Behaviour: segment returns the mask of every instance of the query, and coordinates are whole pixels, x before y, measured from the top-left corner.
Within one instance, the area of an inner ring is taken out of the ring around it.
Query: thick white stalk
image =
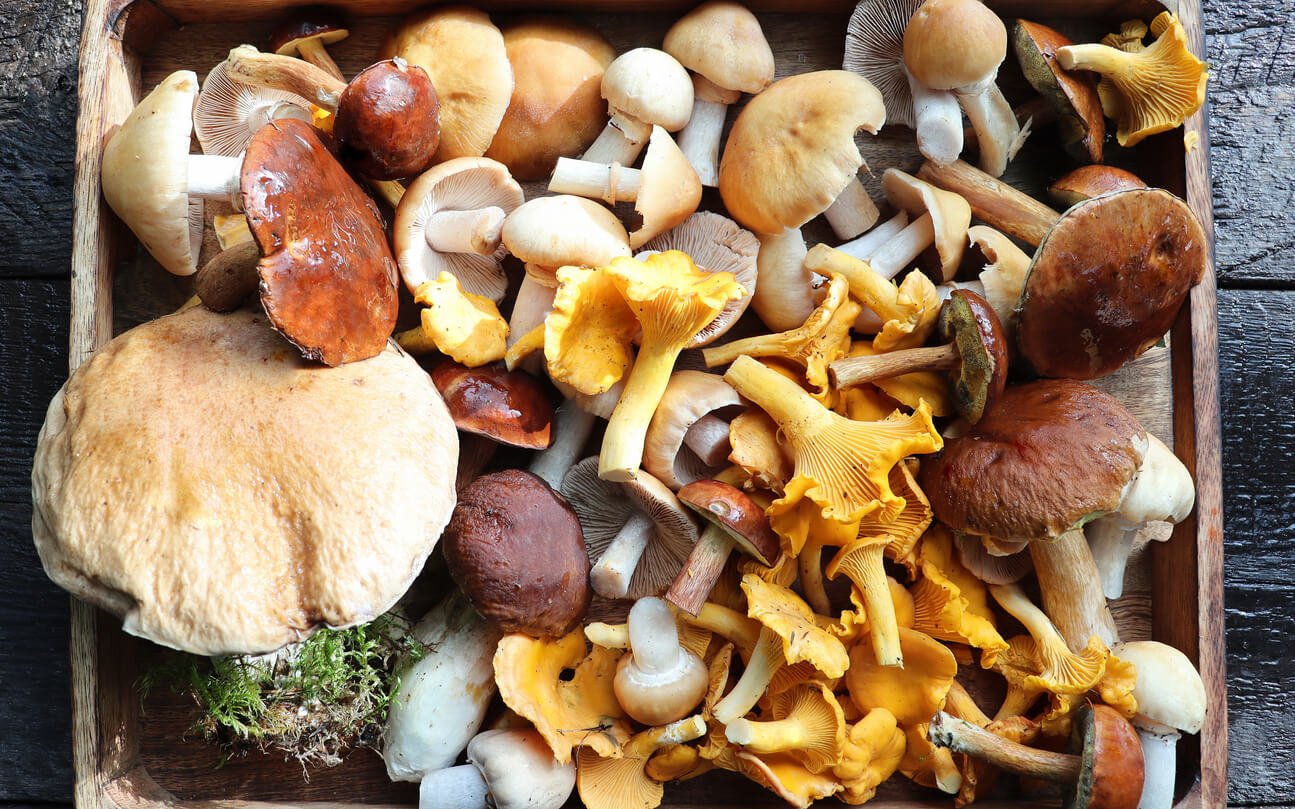
[[[909,83],[913,98],[916,127],[916,137],[919,150],[923,155],[938,165],[947,165],[956,161],[963,148],[964,133],[961,113],[956,96],[950,91],[931,90],[909,75]]]
[[[677,678],[680,667],[681,648],[678,635],[678,629],[670,609],[664,600],[650,597],[637,600],[631,609],[628,619],[630,646],[633,656],[632,665],[638,668],[639,673],[649,678],[653,675],[659,675],[664,679]]]
[[[712,467],[721,466],[731,451],[729,423],[712,414],[707,414],[689,427],[684,436],[684,444],[706,465]]]
[[[464,764],[429,773],[420,781],[418,809],[485,809],[488,805],[489,788],[479,769],[473,764]]]
[[[880,212],[856,175],[850,180],[823,214],[839,239],[852,239],[865,232],[877,222]]]
[[[902,232],[909,223],[909,217],[906,211],[900,210],[897,214],[857,238],[838,245],[835,249],[861,260],[870,260],[874,253],[887,242]]]
[[[636,511],[612,541],[591,570],[590,581],[596,593],[605,598],[624,598],[636,568],[652,536],[653,526],[651,519]]]
[[[645,146],[650,135],[651,128],[642,126],[618,116],[613,116],[595,141],[581,157],[582,160],[606,164],[615,163],[628,166],[634,163]]]
[[[888,241],[874,253],[869,263],[873,270],[886,279],[892,279],[903,270],[910,266],[920,253],[934,243],[933,219],[929,213],[925,213],[904,228],[899,235]]]
[[[718,166],[721,137],[727,114],[728,105],[695,97],[694,106],[688,123],[677,135],[677,144],[696,172],[703,186],[716,187],[718,183]]]
[[[1139,728],[1138,733],[1143,753],[1144,765],[1144,780],[1142,794],[1137,809],[1170,809],[1173,803],[1176,767],[1176,744],[1181,734],[1174,732],[1163,735]]]
[[[187,159],[187,175],[188,195],[192,198],[223,200],[240,208],[240,178],[242,159],[238,157],[228,157],[216,155],[190,154]]]
[[[528,270],[522,280],[509,321],[509,331],[506,342],[509,347],[542,323],[553,306],[557,287],[551,287],[538,280],[535,274]],[[537,351],[526,357],[520,364],[520,368],[530,373],[539,373],[544,367],[544,354]]]
[[[582,408],[572,399],[563,402],[557,410],[553,428],[556,434],[553,443],[533,457],[528,470],[547,482],[554,490],[558,490],[568,471],[581,457],[595,424],[596,417]]]
[[[610,204],[617,202],[632,202],[636,200],[641,186],[641,171],[627,167],[617,162],[604,163],[560,157],[548,186],[549,191],[558,194],[570,194],[583,197],[602,200]]]
[[[993,177],[1001,177],[1019,145],[1021,129],[1014,112],[994,81],[990,80],[982,85],[958,89],[956,93],[957,100],[970,121],[976,133],[979,146],[979,163],[981,170]]]
[[[497,251],[500,245],[502,226],[507,214],[500,208],[492,206],[473,210],[450,210],[437,212],[430,217],[425,226],[425,237],[430,249],[443,253],[490,255]]]
[[[787,229],[777,234],[760,235],[760,248],[757,256],[758,284],[751,303],[760,319],[771,331],[778,332],[791,330],[803,324],[815,307],[811,272],[803,266],[808,250],[799,229]]]
[[[1138,525],[1130,523],[1118,514],[1110,514],[1092,521],[1085,525],[1084,529],[1094,561],[1098,570],[1104,595],[1109,599],[1121,598],[1127,562]]]

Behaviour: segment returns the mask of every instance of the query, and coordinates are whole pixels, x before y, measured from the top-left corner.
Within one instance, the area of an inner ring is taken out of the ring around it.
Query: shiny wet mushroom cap
[[[1118,191],[1147,188],[1149,186],[1140,178],[1131,172],[1114,166],[1093,164],[1076,168],[1051,183],[1048,187],[1048,193],[1054,202],[1066,209],[1086,200],[1101,195]]]
[[[523,371],[509,371],[496,364],[471,369],[449,359],[443,359],[429,371],[433,382],[441,393],[459,430],[486,436],[498,442],[527,449],[545,449],[551,442],[551,425],[554,409],[551,399],[538,380]]]
[[[393,180],[418,174],[432,164],[440,139],[439,94],[424,70],[396,59],[375,63],[353,78],[339,97],[334,133],[342,147],[342,153],[367,177],[378,180]]]

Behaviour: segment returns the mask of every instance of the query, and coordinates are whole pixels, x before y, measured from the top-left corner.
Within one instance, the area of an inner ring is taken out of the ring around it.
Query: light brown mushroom
[[[723,465],[731,449],[728,434],[728,419],[740,412],[742,405],[741,397],[719,375],[693,370],[683,370],[673,374],[649,425],[643,453],[643,467],[674,490],[712,474]]]

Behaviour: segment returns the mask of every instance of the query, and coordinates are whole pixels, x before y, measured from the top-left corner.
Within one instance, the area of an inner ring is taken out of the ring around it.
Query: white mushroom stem
[[[536,279],[535,275],[528,270],[521,282],[509,323],[508,345],[510,346],[537,326],[541,324],[552,307],[556,293],[556,287],[547,285]]]
[[[895,237],[876,250],[869,262],[871,268],[887,280],[892,279],[903,270],[910,266],[921,252],[934,243],[934,231],[932,215],[925,213],[909,224]]]
[[[1028,545],[1042,596],[1044,610],[1071,649],[1076,651],[1084,649],[1092,635],[1097,635],[1108,647],[1119,641],[1119,635],[1102,590],[1099,573],[1082,530],[1075,529],[1066,532],[1053,540],[1035,540]]]
[[[428,773],[421,781],[419,789],[419,809],[484,809],[488,806],[489,788],[480,770],[474,764],[464,764]]]
[[[631,165],[635,162],[645,146],[651,134],[651,127],[628,116],[613,113],[611,119],[588,150],[581,156],[581,160],[597,163]]]
[[[803,264],[808,251],[799,229],[787,229],[777,234],[759,235],[760,247],[757,257],[758,283],[751,304],[759,318],[771,331],[778,332],[795,329],[804,323],[816,306],[812,284],[812,274]]]
[[[441,253],[491,255],[499,249],[502,228],[506,215],[502,208],[492,206],[473,210],[452,210],[440,211],[430,216],[425,226],[425,238],[430,248]]]
[[[555,491],[560,489],[562,481],[570,469],[581,457],[596,422],[596,416],[584,410],[573,399],[568,399],[558,407],[553,425],[555,437],[551,445],[533,457],[528,470],[547,482]]]
[[[677,678],[681,666],[682,648],[679,641],[678,630],[673,614],[665,601],[659,598],[648,597],[638,600],[631,609],[628,621],[629,641],[633,656],[631,665],[638,669],[641,679],[659,679],[667,681]]]
[[[1138,809],[1170,809],[1173,803],[1176,771],[1176,745],[1181,734],[1175,729],[1162,726],[1160,732],[1136,726],[1143,753],[1144,767],[1144,782]]]
[[[957,160],[963,146],[964,136],[961,112],[956,95],[950,91],[932,90],[909,75],[909,84],[912,92],[916,122],[916,137],[919,150],[925,157],[938,165],[947,165]]]
[[[979,165],[984,172],[995,177],[1001,176],[1023,141],[1021,137],[1021,128],[1014,112],[991,76],[987,82],[958,89],[955,93],[958,103],[966,113],[976,133],[979,146]]]
[[[625,598],[630,582],[642,556],[651,540],[654,526],[650,518],[641,513],[635,512],[616,535],[591,570],[590,581],[596,593],[605,598]]]
[[[897,214],[857,238],[843,243],[836,247],[837,250],[862,260],[870,260],[875,252],[886,243],[901,233],[909,223],[909,217],[906,211],[900,210]]]
[[[228,157],[213,155],[190,154],[187,159],[187,175],[188,193],[191,198],[223,200],[240,207],[240,177],[242,160],[238,157]]]
[[[847,184],[834,201],[823,213],[838,239],[851,239],[865,232],[877,222],[880,212],[856,175]]]
[[[602,200],[610,205],[619,202],[632,202],[637,199],[641,186],[641,172],[616,162],[597,162],[586,159],[577,160],[560,156],[548,186],[550,192],[558,194],[570,194],[583,197]]]
[[[1099,572],[1103,593],[1109,599],[1121,598],[1127,562],[1139,525],[1128,521],[1118,514],[1110,514],[1092,521],[1085,526],[1085,531],[1095,563]]]
[[[706,465],[712,467],[721,466],[731,451],[729,434],[729,423],[712,414],[706,414],[690,427],[684,435],[684,444]]]
[[[694,104],[689,121],[677,136],[677,144],[696,172],[702,184],[708,187],[715,187],[718,183],[718,161],[723,128],[726,120],[728,107],[740,98],[740,92],[727,90],[720,87],[699,74],[693,74]]]

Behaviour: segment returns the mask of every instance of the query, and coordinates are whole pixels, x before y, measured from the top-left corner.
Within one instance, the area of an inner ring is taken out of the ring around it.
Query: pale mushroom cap
[[[129,330],[102,348],[70,378],[49,406],[33,465],[34,541],[49,577],[79,597],[122,617],[126,632],[199,655],[260,653],[303,639],[318,627],[345,627],[371,620],[391,607],[417,576],[453,510],[458,441],[453,422],[425,371],[395,346],[368,360],[328,369],[304,362],[297,351],[270,328],[263,313],[244,311],[223,315],[197,306]]]
[[[221,62],[210,70],[204,80],[193,111],[193,128],[204,154],[227,156],[236,156],[243,151],[257,128],[269,122],[268,112],[276,105],[292,105],[292,116],[310,123],[312,117],[309,101],[295,93],[236,82],[228,76],[225,62]]]
[[[864,163],[853,136],[860,128],[873,134],[885,123],[885,109],[880,92],[864,78],[848,71],[834,70],[800,74],[779,80],[751,100],[734,123],[721,161],[719,187],[725,205],[737,221],[759,234],[781,233],[785,228],[797,228],[829,207]]]
[[[177,71],[164,79],[135,108],[104,147],[101,172],[103,193],[107,203],[136,236],[150,254],[169,272],[182,276],[196,273],[201,237],[195,238],[189,224],[187,159],[192,129],[192,115],[199,90],[196,74],[191,71]]]
[[[904,55],[907,68],[917,80],[933,90],[950,90],[975,85],[992,80],[1006,56],[1007,32],[1002,20],[980,0],[926,0],[911,19],[904,36]]]
[[[1161,726],[1160,732],[1171,728],[1190,734],[1198,733],[1203,725],[1207,709],[1207,700],[1203,682],[1195,667],[1183,653],[1174,647],[1154,641],[1133,641],[1112,646],[1112,654],[1134,665],[1137,671],[1137,681],[1133,691],[1139,709],[1133,723],[1154,732]]]
[[[988,226],[976,225],[967,229],[968,241],[977,247],[988,262],[979,276],[984,288],[984,295],[1005,327],[1012,331],[1016,319],[1015,310],[1022,293],[1031,260],[1008,236]]]
[[[513,74],[500,31],[484,12],[463,6],[434,8],[408,17],[383,47],[381,57],[399,56],[426,71],[436,89],[440,102],[439,114],[441,137],[434,159],[438,162],[461,156],[481,156],[487,151],[510,103],[513,87]]]
[[[524,192],[502,163],[483,157],[462,157],[440,163],[422,174],[408,187],[396,211],[393,228],[393,238],[398,266],[407,288],[412,292],[421,284],[436,279],[442,271],[453,274],[466,292],[484,296],[498,302],[506,291],[507,279],[499,264],[507,251],[502,244],[493,255],[441,253],[431,248],[425,235],[426,222],[436,213],[444,211],[467,211],[496,206],[509,214],[524,202]]]
[[[540,733],[531,727],[517,729],[489,730],[477,734],[467,746],[467,759],[480,771],[490,790],[491,805],[499,809],[557,809],[565,803],[575,786],[576,770],[574,761],[560,765]]]
[[[686,69],[670,54],[653,48],[636,48],[617,57],[606,70],[602,82],[602,95],[608,101],[609,113],[622,112],[646,124],[658,125],[672,132],[683,128],[691,116],[694,99],[692,81]]]
[[[902,171],[891,168],[883,173],[883,192],[892,204],[907,211],[914,219],[925,213],[931,213],[935,237],[935,245],[945,279],[951,279],[956,272],[968,243],[967,234],[971,219],[970,205],[962,196],[936,187]]]
[[[697,7],[674,23],[665,35],[663,49],[688,69],[698,73],[719,87],[753,94],[761,91],[773,80],[775,65],[772,51],[755,15],[739,3],[728,0],[712,0]]]
[[[683,370],[673,374],[653,416],[647,432],[643,457],[643,467],[673,490],[711,475],[712,470],[684,445],[684,438],[689,428],[704,416],[728,408],[740,408],[743,404],[740,396],[720,375],[694,370]]]
[[[912,94],[904,66],[903,37],[909,21],[923,0],[862,0],[856,6],[847,25],[843,63],[843,68],[866,78],[881,92],[885,106],[887,123],[914,128],[916,123]]]
[[[701,199],[702,185],[695,170],[668,132],[660,126],[654,125],[641,171],[642,183],[634,208],[642,217],[641,227],[630,235],[630,248],[637,249],[653,238],[669,230],[682,222],[697,209]]]
[[[1191,511],[1195,501],[1194,483],[1190,473],[1185,466],[1163,442],[1148,432],[1148,449],[1143,461],[1120,506],[1119,513],[1130,522],[1166,521],[1176,523],[1183,521]]]
[[[629,237],[619,219],[607,208],[591,200],[568,195],[534,198],[522,204],[510,214],[503,227],[502,240],[510,253],[521,260],[541,267],[580,266],[604,266],[617,257],[630,255]]]

